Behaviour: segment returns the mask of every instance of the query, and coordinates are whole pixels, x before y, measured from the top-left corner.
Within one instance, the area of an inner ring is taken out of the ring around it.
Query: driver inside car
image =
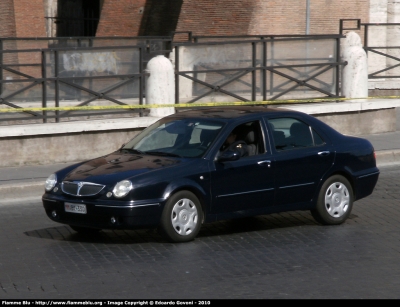
[[[235,150],[239,152],[241,157],[247,156],[248,155],[248,151],[247,144],[242,140],[238,139],[238,132],[235,128],[229,135],[220,149],[220,153],[227,151],[233,151]]]

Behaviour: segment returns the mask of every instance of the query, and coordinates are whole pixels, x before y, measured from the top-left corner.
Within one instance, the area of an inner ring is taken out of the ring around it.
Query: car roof
[[[224,107],[217,107],[199,108],[180,111],[166,117],[179,119],[190,118],[207,118],[224,122],[235,122],[238,120],[251,120],[260,116],[261,115],[269,117],[292,116],[298,117],[299,114],[302,119],[307,119],[310,124],[312,123],[330,134],[331,137],[341,137],[342,135],[335,129],[318,119],[306,113],[284,108],[280,108],[268,106],[228,106]]]
[[[217,107],[201,108],[179,111],[170,117],[190,118],[231,119],[248,117],[252,117],[261,113],[264,113],[265,115],[273,113],[276,115],[281,114],[295,113],[299,113],[299,112],[282,108],[276,108],[268,106],[228,106],[224,107]]]

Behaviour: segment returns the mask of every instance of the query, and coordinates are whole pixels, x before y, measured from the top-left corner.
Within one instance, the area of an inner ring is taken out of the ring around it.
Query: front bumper
[[[43,194],[42,199],[43,205],[47,215],[50,219],[56,222],[76,226],[101,229],[129,229],[148,228],[155,227],[159,224],[162,212],[165,202],[163,199],[150,200],[137,202],[133,201],[111,201],[87,199],[75,199],[65,198],[59,195]],[[87,213],[83,214],[66,212],[64,206],[64,202],[86,205]]]

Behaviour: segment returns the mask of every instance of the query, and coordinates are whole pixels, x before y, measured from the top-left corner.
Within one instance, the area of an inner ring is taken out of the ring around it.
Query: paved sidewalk
[[[65,163],[61,164],[42,165],[32,166],[10,167],[0,168],[0,205],[24,200],[40,199],[44,191],[44,181],[50,174],[73,163]],[[376,151],[377,161],[378,167],[393,164],[400,164],[400,131],[392,132],[377,134],[359,136],[369,140],[373,145]]]
[[[54,172],[67,166],[74,163],[64,163],[62,164],[40,165],[34,166],[6,167],[0,168],[0,205],[8,203],[19,202],[24,200],[28,201],[36,199],[41,199],[41,197],[44,192],[44,183],[47,177]]]
[[[400,164],[400,129],[399,131],[384,133],[368,135],[363,135],[359,136],[367,139],[371,142],[374,147],[376,152],[377,162],[378,167],[393,164]]]

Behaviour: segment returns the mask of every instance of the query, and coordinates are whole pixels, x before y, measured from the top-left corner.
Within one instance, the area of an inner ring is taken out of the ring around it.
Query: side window
[[[265,152],[265,149],[260,123],[259,121],[255,121],[249,122],[239,125],[233,129],[221,148],[220,151],[233,150],[239,150],[243,156],[251,156],[260,154]]]
[[[309,126],[305,123],[299,120],[292,118],[277,118],[273,119],[268,120],[272,132],[275,149],[279,151],[300,148],[317,146],[325,144],[324,143],[323,139]]]
[[[312,134],[315,146],[320,146],[325,144],[325,142],[320,136],[313,128],[312,130]]]

